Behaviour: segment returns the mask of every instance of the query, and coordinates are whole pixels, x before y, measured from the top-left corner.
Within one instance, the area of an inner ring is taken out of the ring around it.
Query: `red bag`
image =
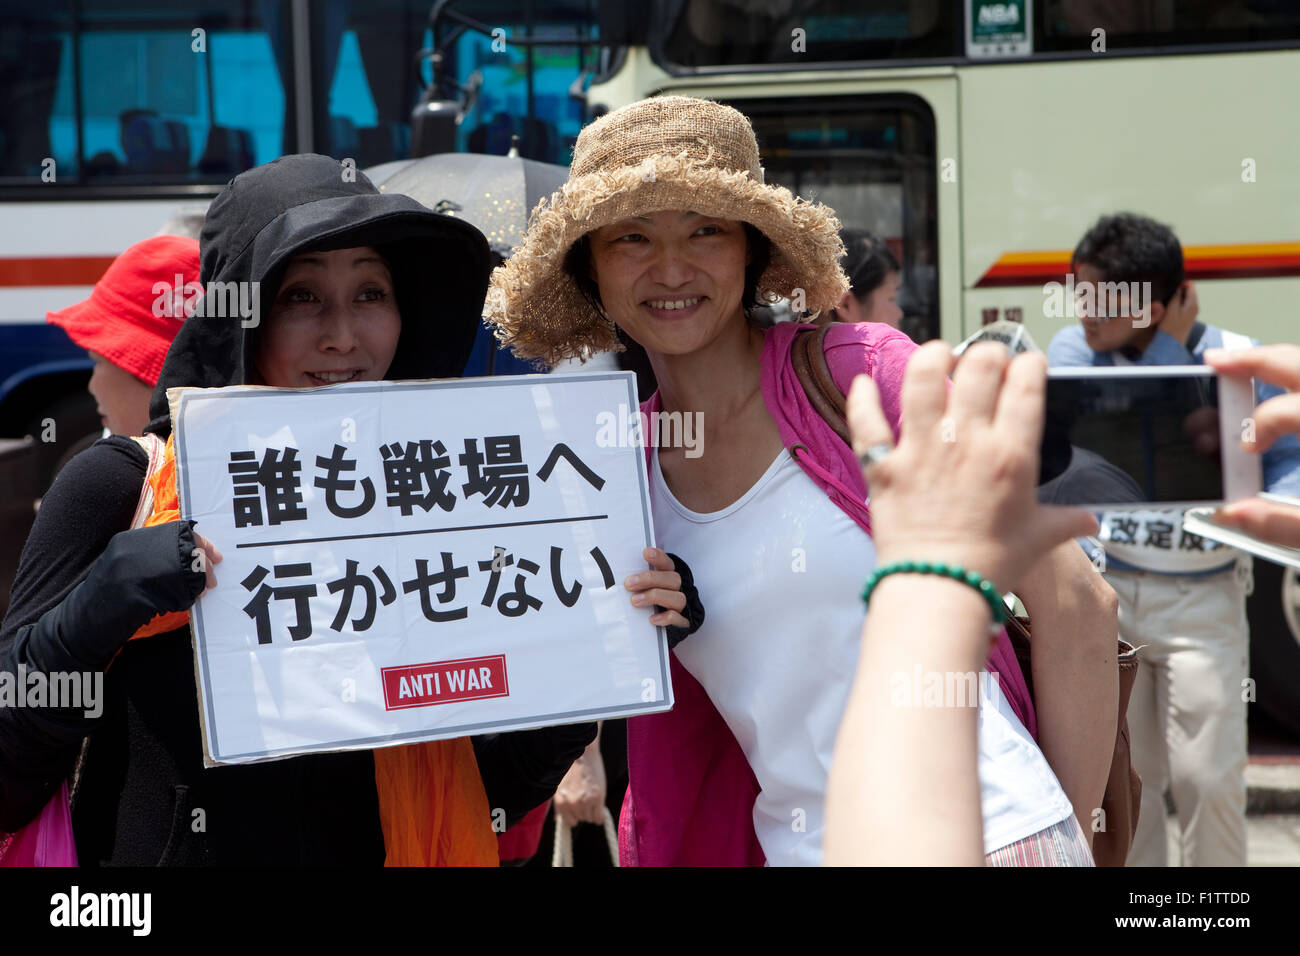
[[[499,857],[502,862],[527,861],[536,855],[552,800],[548,800],[537,807],[503,833],[498,834],[498,843]]]
[[[37,818],[15,833],[4,835],[0,840],[0,866],[9,867],[76,867],[78,863],[72,829],[68,782],[64,781],[59,790],[50,800]]]

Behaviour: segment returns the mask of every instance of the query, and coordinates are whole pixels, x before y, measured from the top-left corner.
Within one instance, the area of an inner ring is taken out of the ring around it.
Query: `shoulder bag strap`
[[[793,340],[791,356],[793,368],[812,406],[841,440],[848,444],[852,444],[846,420],[846,397],[835,382],[825,355],[825,339],[831,327],[829,323],[819,329],[800,331]]]
[[[135,436],[131,439],[137,443],[146,454],[148,461],[141,494],[130,526],[133,530],[142,527],[152,511],[154,494],[151,483],[151,479],[164,462],[165,442],[156,435],[147,434],[143,436]]]

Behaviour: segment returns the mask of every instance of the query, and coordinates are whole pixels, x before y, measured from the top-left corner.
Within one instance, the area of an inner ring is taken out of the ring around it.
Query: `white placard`
[[[198,601],[191,616],[207,764],[243,763],[313,752],[367,748],[661,711],[673,706],[665,634],[648,621],[654,609],[633,607],[624,579],[647,568],[641,551],[654,543],[644,454],[634,430],[600,428],[600,420],[636,414],[635,379],[629,372],[395,383],[361,383],[306,390],[244,387],[171,390],[181,513],[222,552],[217,587]]]

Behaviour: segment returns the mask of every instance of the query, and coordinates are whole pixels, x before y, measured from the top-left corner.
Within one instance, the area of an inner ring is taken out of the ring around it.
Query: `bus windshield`
[[[165,3],[50,0],[12,12],[0,51],[0,69],[8,80],[0,86],[0,175],[8,185],[34,181],[66,184],[223,182],[239,171],[294,149],[293,123],[285,120],[294,103],[289,3],[227,5],[207,0],[169,0]]]

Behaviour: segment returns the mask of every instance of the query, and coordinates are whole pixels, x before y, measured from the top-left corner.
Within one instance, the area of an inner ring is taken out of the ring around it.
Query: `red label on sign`
[[[390,710],[488,698],[509,696],[504,655],[490,656],[385,668],[381,669],[386,709]]]

